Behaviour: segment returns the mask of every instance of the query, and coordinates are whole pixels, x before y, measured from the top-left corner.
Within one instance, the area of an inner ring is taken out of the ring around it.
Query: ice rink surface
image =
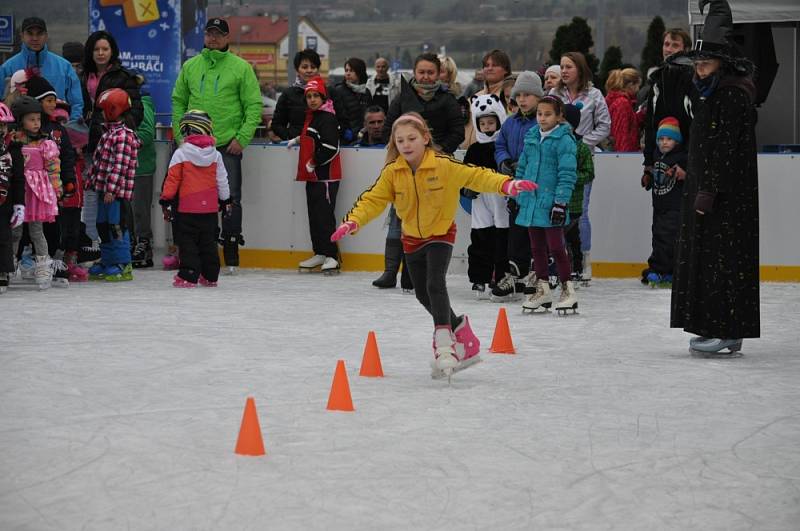
[[[548,315],[522,316],[518,302],[506,304],[517,355],[488,354],[500,304],[472,300],[465,275],[447,278],[455,312],[469,314],[482,344],[484,362],[453,377],[452,385],[430,379],[432,323],[412,295],[372,288],[373,273],[344,273],[338,277],[254,270],[223,278],[218,289],[177,290],[170,286],[170,272],[137,272],[134,283],[92,283],[38,293],[31,287],[13,286],[0,301],[0,530],[44,530],[481,529],[504,530],[555,529],[800,530],[800,285],[762,284],[762,339],[745,341],[743,358],[714,360],[690,357],[685,332],[668,329],[670,291],[645,289],[635,280],[599,280],[579,291],[580,315],[565,318]],[[267,456],[237,457],[234,448],[247,396],[255,397]],[[355,413],[328,412],[326,406],[337,358],[346,360]],[[368,330],[376,331],[386,378],[368,379],[357,376]]]

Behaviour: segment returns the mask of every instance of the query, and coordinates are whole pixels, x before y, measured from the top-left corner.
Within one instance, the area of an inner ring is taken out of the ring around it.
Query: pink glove
[[[509,180],[504,183],[502,187],[502,192],[507,195],[512,196],[517,196],[519,193],[532,191],[538,188],[538,185],[531,181],[513,179],[515,180]]]
[[[25,212],[25,206],[19,204],[17,205],[13,205],[13,212],[12,216],[10,220],[10,227],[13,229],[18,227],[23,224],[24,220]]]
[[[339,226],[331,236],[331,242],[335,242],[341,239],[346,235],[350,234],[358,229],[358,224],[353,221],[346,221]]]

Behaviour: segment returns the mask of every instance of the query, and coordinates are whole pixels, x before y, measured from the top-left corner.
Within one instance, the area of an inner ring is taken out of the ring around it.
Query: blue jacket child
[[[516,178],[530,180],[538,184],[537,190],[520,194],[517,200],[520,210],[515,223],[522,226],[545,228],[555,226],[550,223],[551,211],[555,203],[568,206],[577,178],[577,153],[576,142],[571,132],[569,124],[561,123],[543,136],[538,123],[525,134],[524,146],[516,171]],[[565,225],[569,223],[568,211]]]

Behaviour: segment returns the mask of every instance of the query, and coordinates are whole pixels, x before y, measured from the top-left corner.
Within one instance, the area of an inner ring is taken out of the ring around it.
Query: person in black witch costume
[[[759,282],[758,179],[755,130],[756,116],[755,106],[756,90],[752,80],[754,64],[740,56],[730,37],[733,27],[731,10],[727,0],[700,0],[700,10],[710,3],[702,35],[689,55],[693,59],[695,70],[694,82],[699,94],[690,133],[688,168],[682,200],[682,220],[676,248],[676,258],[671,307],[671,326],[699,336],[690,340],[690,350],[704,354],[717,354],[726,349],[731,353],[740,352],[743,338],[758,338],[760,333]]]

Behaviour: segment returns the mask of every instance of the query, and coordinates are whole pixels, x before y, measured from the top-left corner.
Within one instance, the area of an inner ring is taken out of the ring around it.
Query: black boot
[[[397,275],[402,259],[403,253],[401,240],[397,239],[386,239],[385,250],[385,271],[379,278],[372,282],[373,286],[380,288],[395,288],[397,281]]]
[[[238,249],[240,245],[244,246],[244,241],[243,237],[240,233],[239,235],[223,235],[221,238],[221,242],[223,246],[223,258],[226,267],[239,267],[239,254]]]
[[[138,238],[132,252],[132,264],[133,268],[146,268],[153,267],[153,254],[150,240],[146,238]]]
[[[403,254],[402,262],[401,283],[401,288],[405,291],[409,292],[414,290],[413,282],[407,268],[407,264],[405,259],[405,255]]]

